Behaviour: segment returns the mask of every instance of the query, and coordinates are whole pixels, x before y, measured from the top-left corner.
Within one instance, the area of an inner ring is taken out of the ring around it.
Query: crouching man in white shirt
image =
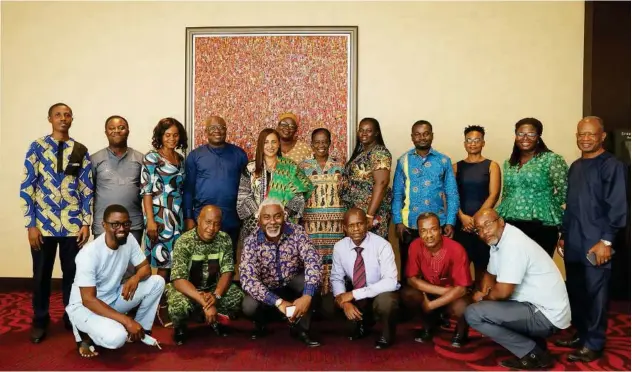
[[[472,299],[477,302],[466,309],[465,317],[470,326],[493,340],[510,351],[516,357],[500,362],[504,367],[522,370],[531,370],[552,367],[554,362],[547,350],[546,338],[557,332],[570,326],[571,315],[569,301],[564,281],[557,267],[550,256],[534,241],[517,228],[507,223],[492,209],[483,209],[474,216],[475,228],[479,237],[490,246],[490,259],[481,284],[481,292],[476,292]]]
[[[76,258],[76,274],[72,288],[69,303],[66,310],[72,323],[79,354],[83,357],[93,357],[98,355],[95,345],[111,349],[121,348],[128,339],[132,341],[142,340],[146,334],[150,334],[159,302],[165,287],[164,279],[157,275],[152,275],[149,264],[135,239],[128,239],[131,223],[128,211],[122,205],[111,205],[104,211],[103,226],[106,232],[81,249]],[[130,262],[135,267],[135,274],[122,284],[122,279]],[[125,314],[132,309],[140,305],[134,319]]]

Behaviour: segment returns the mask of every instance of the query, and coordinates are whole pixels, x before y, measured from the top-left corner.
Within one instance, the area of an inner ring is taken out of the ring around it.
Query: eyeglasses
[[[500,217],[497,218],[491,221],[487,221],[479,230],[479,228],[475,228],[473,231],[475,234],[480,235],[480,233],[489,231],[490,227],[493,226],[494,223],[500,219]]]
[[[293,124],[291,124],[284,122],[282,122],[278,124],[278,127],[285,128],[293,129],[297,129],[297,125]]]
[[[470,144],[478,144],[482,142],[483,140],[480,138],[466,138],[465,141],[465,143]]]
[[[106,223],[110,225],[115,230],[120,228],[123,227],[126,229],[128,229],[131,227],[132,223],[131,221],[123,222],[124,223],[118,222],[111,222],[103,221]]]
[[[527,137],[530,139],[535,139],[538,135],[537,133],[533,132],[517,132],[516,135],[516,137],[521,138],[521,139]]]
[[[227,129],[228,128],[224,125],[210,125],[212,126],[208,126],[207,129],[206,129],[208,133],[211,133],[216,131],[221,132],[225,132]]]

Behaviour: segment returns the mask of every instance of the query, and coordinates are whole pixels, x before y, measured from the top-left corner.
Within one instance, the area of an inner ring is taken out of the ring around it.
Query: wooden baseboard
[[[33,287],[32,282],[32,278],[16,278],[0,277],[0,293],[4,293],[18,291],[31,291]],[[62,289],[62,280],[58,278],[53,278],[51,282],[51,286],[53,291],[58,291]]]

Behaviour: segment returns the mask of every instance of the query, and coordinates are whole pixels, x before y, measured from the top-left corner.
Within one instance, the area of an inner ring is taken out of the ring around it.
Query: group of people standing
[[[195,311],[220,337],[228,334],[223,324],[241,312],[255,322],[254,339],[265,335],[264,305],[275,307],[288,318],[293,335],[310,347],[321,345],[309,336],[310,316],[317,303],[330,316],[340,307],[352,326],[349,339],[365,337],[377,318],[383,322],[377,350],[392,345],[400,301],[411,314],[422,314],[422,326],[413,339],[419,342],[430,342],[434,328],[452,314],[458,319],[452,343],[456,348],[467,342],[469,325],[511,350],[516,357],[502,363],[522,369],[551,366],[544,338],[570,325],[571,308],[577,336],[558,344],[578,348],[568,359],[588,361],[599,357],[605,342],[607,291],[614,234],[627,224],[625,167],[601,147],[605,138],[602,119],[590,116],[579,121],[576,137],[582,156],[569,169],[562,157],[548,149],[542,138],[543,124],[533,117],[516,122],[513,151],[502,167],[482,155],[486,131],[481,125],[464,128],[464,145],[468,157],[456,163],[433,147],[433,125],[423,119],[412,124],[411,139],[415,147],[398,158],[391,188],[392,157],[384,142],[378,120],[363,118],[357,128],[357,145],[346,164],[330,156],[331,134],[325,127],[312,131],[310,146],[296,138],[299,119],[292,113],[281,114],[276,129],[266,128],[258,135],[255,159],[250,162],[242,149],[225,141],[229,127],[222,117],[212,116],[203,125],[209,142],[193,150],[185,159],[177,150],[187,150],[187,134],[182,124],[173,118],[162,119],[153,130],[152,150],[145,155],[127,146],[130,125],[122,116],[111,116],[104,124],[109,146],[90,156],[86,147],[68,136],[73,119],[70,106],[58,102],[47,113],[54,132],[33,142],[27,153],[21,193],[33,260],[34,281],[32,342],[39,343],[46,335],[52,269],[58,245],[62,267],[66,326],[74,330],[81,356],[96,356],[94,344],[114,348],[149,335],[155,314],[164,326],[173,325],[176,345],[186,342],[186,322]],[[399,241],[401,280],[388,237],[391,221]],[[556,248],[564,255],[567,272],[566,287],[552,258]],[[233,283],[237,246],[243,246],[238,283]],[[140,305],[134,319],[123,314]],[[470,261],[475,265],[474,281],[470,273]],[[83,249],[91,233],[96,239]],[[138,255],[144,235],[145,253]],[[158,269],[156,279],[148,267]]]

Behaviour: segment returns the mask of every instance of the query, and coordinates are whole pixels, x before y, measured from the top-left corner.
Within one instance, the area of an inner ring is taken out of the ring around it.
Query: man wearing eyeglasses
[[[94,204],[94,218],[92,226],[93,235],[96,237],[104,232],[102,216],[106,208],[113,203],[121,204],[128,210],[132,224],[130,233],[140,245],[143,234],[143,215],[140,192],[140,177],[143,161],[143,154],[127,146],[130,129],[127,121],[123,116],[114,115],[105,120],[105,132],[109,145],[92,156],[94,187],[95,185]]]
[[[211,116],[204,122],[208,143],[197,148],[187,156],[186,163],[183,202],[186,231],[193,229],[202,208],[207,205],[216,205],[222,210],[222,223],[221,230],[227,233],[231,238],[234,254],[239,234],[240,222],[236,208],[237,199],[240,177],[248,161],[245,151],[236,145],[226,142],[227,132],[227,125],[224,119],[218,116]]]
[[[490,246],[490,260],[481,283],[481,291],[477,291],[472,298],[475,302],[466,309],[465,317],[470,326],[509,350],[516,357],[504,360],[500,364],[504,367],[523,370],[550,368],[554,362],[547,350],[546,338],[555,333],[570,326],[571,314],[569,301],[564,281],[557,267],[546,251],[519,229],[507,223],[492,209],[483,209],[475,214],[474,219],[475,230],[481,240]]]
[[[50,321],[49,306],[52,273],[58,246],[63,276],[62,281],[63,303],[68,304],[73,279],[75,275],[75,257],[81,248],[89,239],[92,214],[93,185],[90,156],[86,147],[69,136],[69,131],[73,121],[72,109],[64,103],[56,103],[48,109],[48,120],[52,126],[52,134],[39,138],[31,143],[24,162],[24,175],[20,189],[20,193],[33,263],[33,319],[30,338],[33,343],[40,343],[46,337],[46,330]],[[64,314],[64,322],[67,329],[71,327],[67,314]]]
[[[452,238],[459,208],[459,197],[457,184],[452,168],[451,158],[432,148],[433,136],[432,124],[425,120],[419,120],[412,125],[411,136],[414,148],[408,151],[398,159],[393,182],[393,198],[392,207],[393,219],[399,239],[399,247],[401,267],[402,272],[407,266],[409,245],[420,236],[417,227],[417,218],[422,213],[431,212],[438,216],[443,235]]]
[[[95,345],[111,349],[117,349],[123,346],[127,340],[134,341],[144,340],[146,334],[150,334],[160,299],[164,291],[165,281],[160,275],[152,275],[149,264],[137,241],[128,237],[132,223],[125,207],[115,204],[107,207],[104,212],[102,225],[105,232],[84,247],[76,257],[77,270],[73,285],[69,303],[66,310],[71,320],[80,356],[88,358],[98,355]],[[135,267],[135,274],[121,284],[129,263]],[[133,319],[126,314],[138,305],[138,309]]]
[[[277,130],[280,135],[282,155],[290,159],[300,165],[305,160],[312,158],[313,154],[312,149],[304,142],[297,139],[296,135],[298,128],[298,119],[296,115],[292,113],[285,113],[279,116],[279,121],[277,126]]]

